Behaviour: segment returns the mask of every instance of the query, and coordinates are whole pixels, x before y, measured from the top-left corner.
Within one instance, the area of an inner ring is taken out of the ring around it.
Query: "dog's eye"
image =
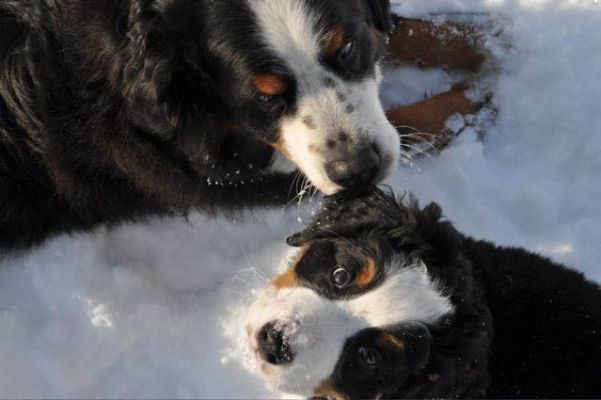
[[[339,289],[341,289],[345,287],[350,282],[351,278],[350,274],[346,269],[342,267],[339,267],[333,271],[332,276],[332,280],[335,286]]]
[[[349,41],[340,49],[339,54],[339,58],[342,62],[346,61],[353,55],[355,48],[355,46],[353,41]]]
[[[284,100],[281,95],[274,95],[258,94],[255,98],[256,104],[265,111],[270,113],[273,115],[279,115],[283,113],[285,109],[286,105]]]
[[[257,100],[262,103],[268,103],[274,100],[275,96],[265,95],[266,94],[261,94],[257,96]]]
[[[380,355],[378,351],[372,348],[368,347],[359,347],[358,351],[358,355],[359,359],[364,365],[369,366],[373,366],[377,364],[380,360]]]

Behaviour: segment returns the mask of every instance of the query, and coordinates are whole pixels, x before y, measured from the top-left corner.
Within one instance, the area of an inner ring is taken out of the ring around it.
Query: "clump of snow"
[[[386,72],[386,78],[381,90],[381,98],[383,102],[390,106],[396,106],[409,104],[421,101],[451,89],[456,84],[462,80],[459,75],[436,69],[421,70],[415,67],[409,66],[403,66]]]
[[[288,251],[283,240],[309,219],[315,202],[307,206],[254,214],[242,221],[211,220],[199,215],[186,220],[166,219],[73,237],[61,237],[32,252],[0,261],[0,397],[216,398],[281,397],[278,393],[269,393],[253,369],[251,355],[245,352],[244,312],[258,290],[274,272]],[[568,0],[561,2],[542,0],[396,0],[395,9],[408,17],[437,13],[436,19],[453,18],[485,25],[484,44],[494,60],[489,75],[481,77],[482,93],[492,90],[492,108],[465,119],[461,132],[449,148],[435,158],[421,158],[415,167],[401,167],[389,182],[397,191],[412,191],[424,202],[436,200],[462,232],[504,244],[528,247],[585,272],[592,279],[601,280],[601,173],[601,113],[598,106],[601,93],[601,8],[598,0]],[[390,73],[383,96],[387,105],[402,104],[448,89],[456,77],[441,71],[420,72],[407,67]]]

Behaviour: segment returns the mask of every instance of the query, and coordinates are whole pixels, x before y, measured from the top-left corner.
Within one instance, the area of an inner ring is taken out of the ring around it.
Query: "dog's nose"
[[[274,365],[279,365],[288,364],[292,362],[294,358],[287,339],[284,334],[280,323],[273,321],[264,325],[259,332],[257,337],[258,349],[261,358],[267,362]]]
[[[380,174],[381,163],[381,159],[377,149],[373,146],[367,146],[360,149],[355,155],[351,156],[347,159],[333,161],[326,165],[326,171],[330,179],[337,184],[343,187],[349,187],[372,182]]]

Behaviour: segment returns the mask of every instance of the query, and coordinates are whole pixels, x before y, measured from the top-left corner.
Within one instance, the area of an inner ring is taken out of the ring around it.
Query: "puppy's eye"
[[[350,273],[344,268],[343,267],[339,267],[333,271],[332,276],[332,280],[335,286],[339,289],[341,289],[347,286],[351,279]]]
[[[275,96],[265,95],[266,94],[261,94],[256,97],[256,98],[259,102],[264,103],[268,103],[274,100]]]
[[[380,355],[378,351],[372,348],[368,347],[359,347],[358,352],[359,359],[364,365],[369,366],[375,366],[380,360]]]
[[[349,41],[340,49],[339,53],[339,57],[340,61],[344,62],[351,58],[351,57],[354,53],[355,47],[355,45],[353,41]]]

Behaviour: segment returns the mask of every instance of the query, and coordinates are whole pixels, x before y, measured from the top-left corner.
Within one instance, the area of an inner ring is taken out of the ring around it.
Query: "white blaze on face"
[[[323,297],[310,289],[300,287],[279,289],[268,287],[251,307],[247,321],[251,345],[256,346],[254,341],[259,330],[269,322],[278,321],[284,325],[292,328],[285,332],[289,346],[294,356],[292,363],[284,365],[270,365],[258,359],[259,367],[269,386],[274,389],[306,396],[312,394],[319,384],[331,375],[341,354],[345,341],[365,328],[374,327],[383,327],[413,321],[429,324],[452,312],[453,308],[449,300],[431,279],[423,263],[409,265],[402,258],[393,261],[389,267],[387,276],[381,285],[368,292],[353,299],[333,301]]]
[[[335,303],[326,301],[307,288],[281,289],[270,288],[253,304],[249,313],[249,334],[254,338],[262,327],[269,322],[278,321],[289,328],[285,332],[287,342],[294,355],[293,363],[285,365],[272,365],[258,359],[259,367],[269,387],[276,390],[304,395],[308,395],[332,372],[340,355],[345,339],[357,331],[367,327],[367,323],[344,312]]]
[[[367,146],[374,145],[380,153],[382,170],[376,181],[384,180],[398,164],[400,152],[400,140],[396,131],[387,120],[378,96],[379,83],[381,79],[378,67],[375,75],[358,82],[344,81],[326,68],[319,60],[324,39],[333,32],[319,31],[317,14],[306,5],[304,0],[247,0],[256,18],[263,40],[287,65],[297,82],[297,113],[282,119],[280,127],[280,139],[279,146],[290,160],[297,165],[318,189],[327,194],[338,192],[342,188],[331,180],[326,173],[326,163],[339,160],[340,150],[345,148],[344,157],[353,159],[352,147],[359,148],[358,143]]]

